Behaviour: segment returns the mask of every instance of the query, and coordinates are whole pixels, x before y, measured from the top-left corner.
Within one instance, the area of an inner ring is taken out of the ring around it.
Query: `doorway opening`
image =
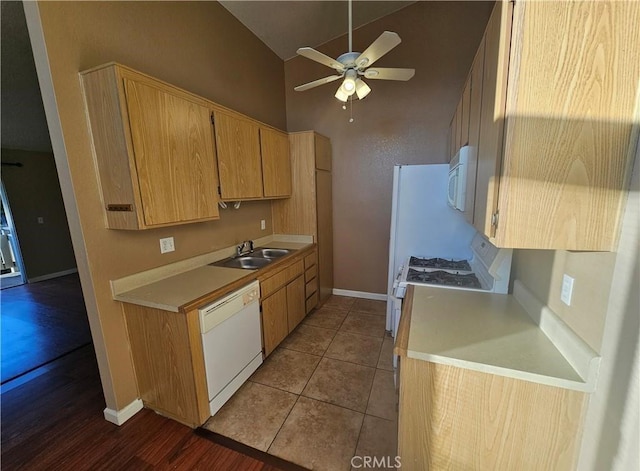
[[[4,185],[4,183],[1,183],[0,190],[1,199],[0,200],[0,256],[1,260],[0,289],[3,289],[21,285],[25,283],[26,277],[17,235]],[[22,166],[22,163],[16,163],[17,166]],[[4,166],[11,163],[3,163]]]

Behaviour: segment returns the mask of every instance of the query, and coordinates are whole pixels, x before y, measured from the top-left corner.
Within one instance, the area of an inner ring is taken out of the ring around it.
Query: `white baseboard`
[[[371,293],[367,292],[338,289],[334,288],[331,292],[335,295],[353,297],[367,299],[376,300],[387,301],[387,294]]]
[[[78,272],[78,268],[70,269],[53,273],[31,278],[28,278],[28,282],[30,283],[43,281],[63,276]]]
[[[121,425],[132,417],[138,412],[143,409],[143,404],[142,400],[138,398],[122,409],[118,410],[117,411],[109,408],[104,408],[104,416],[106,420],[119,426]]]

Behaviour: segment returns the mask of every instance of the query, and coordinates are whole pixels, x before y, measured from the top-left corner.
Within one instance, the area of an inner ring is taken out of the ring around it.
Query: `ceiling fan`
[[[403,68],[369,68],[376,61],[395,47],[402,41],[396,32],[385,31],[362,53],[352,52],[352,0],[348,0],[349,31],[349,52],[345,53],[334,59],[310,47],[302,47],[297,50],[297,54],[334,69],[338,74],[329,76],[295,87],[294,91],[303,91],[344,78],[335,95],[338,100],[345,102],[355,94],[359,99],[363,99],[371,92],[371,88],[364,82],[361,77],[369,79],[407,81],[415,75],[415,69]]]

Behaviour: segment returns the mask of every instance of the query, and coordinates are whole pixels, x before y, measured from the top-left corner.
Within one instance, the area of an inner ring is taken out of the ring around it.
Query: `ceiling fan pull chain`
[[[353,123],[354,122],[353,113],[353,96],[351,96],[350,99],[350,116],[349,123]]]

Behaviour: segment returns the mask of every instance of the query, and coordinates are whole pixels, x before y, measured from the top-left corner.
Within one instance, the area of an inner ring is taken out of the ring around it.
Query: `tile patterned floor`
[[[392,355],[393,341],[385,331],[386,304],[381,301],[332,296],[321,308],[309,314],[303,322],[263,364],[222,409],[205,424],[205,428],[312,470],[327,471],[352,470],[351,458],[358,456],[395,457],[397,445],[397,394],[393,381]]]

